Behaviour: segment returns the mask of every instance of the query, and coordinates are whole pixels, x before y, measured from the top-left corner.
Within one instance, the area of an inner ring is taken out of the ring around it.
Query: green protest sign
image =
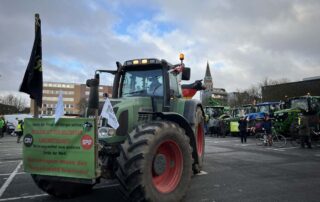
[[[24,126],[23,149],[23,157],[24,171],[33,174],[53,176],[57,176],[86,179],[92,179],[96,178],[95,171],[96,166],[95,161],[95,144],[96,140],[94,132],[95,128],[94,119],[82,118],[61,118],[57,124],[54,124],[54,118],[29,118],[25,120]]]

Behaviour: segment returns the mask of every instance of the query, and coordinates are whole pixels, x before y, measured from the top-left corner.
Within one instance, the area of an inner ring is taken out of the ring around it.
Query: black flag
[[[41,34],[41,23],[40,19],[39,14],[35,14],[35,37],[33,46],[29,62],[19,91],[24,92],[30,95],[30,98],[34,100],[37,104],[38,108],[42,106],[42,94],[43,86],[42,65],[42,55]]]

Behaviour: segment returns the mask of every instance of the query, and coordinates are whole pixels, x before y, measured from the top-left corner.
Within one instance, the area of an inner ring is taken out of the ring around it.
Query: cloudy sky
[[[301,80],[302,78],[320,75],[320,0],[213,0],[191,1],[176,0],[172,1],[154,0],[103,0],[99,1],[65,0],[54,1],[44,0],[0,0],[0,93],[17,92],[23,77],[30,55],[34,38],[34,14],[39,12],[42,22],[43,62],[44,81],[84,83],[86,79],[93,76],[94,70],[99,68],[114,69],[116,61],[123,62],[128,59],[154,57],[167,60],[172,63],[178,63],[178,56],[181,51],[185,54],[185,64],[192,68],[192,80],[204,78],[207,60],[210,65],[215,87],[224,88],[230,92],[239,89],[245,89],[261,81],[265,78],[280,79],[285,78],[291,81]]]

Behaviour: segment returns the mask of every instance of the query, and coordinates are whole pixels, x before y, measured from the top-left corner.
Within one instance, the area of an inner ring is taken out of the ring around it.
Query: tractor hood
[[[152,112],[152,105],[151,98],[149,97],[124,97],[126,98],[116,99],[110,99],[110,101],[113,107],[113,109],[119,123],[119,126],[117,130],[116,129],[116,134],[119,135],[123,136],[129,134],[133,129],[139,122],[140,121],[146,118],[144,114],[139,114],[139,112]]]
[[[295,108],[289,108],[291,109],[286,109],[277,111],[273,114],[276,116],[280,116],[284,114],[293,113],[300,113],[301,111],[301,109]]]

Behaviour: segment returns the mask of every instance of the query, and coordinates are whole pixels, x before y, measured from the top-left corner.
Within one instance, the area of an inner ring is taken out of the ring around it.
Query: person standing
[[[311,145],[310,134],[310,130],[308,118],[305,114],[301,114],[298,120],[299,131],[301,146],[301,148],[305,148],[305,144],[307,144],[308,148],[312,149]]]
[[[23,121],[22,120],[18,120],[18,124],[17,124],[15,132],[17,136],[17,143],[20,143],[20,140],[23,134]]]
[[[267,114],[264,119],[263,124],[262,126],[265,131],[264,139],[264,143],[267,147],[267,145],[272,146],[272,124],[271,120]]]
[[[239,129],[241,139],[241,143],[246,143],[247,137],[247,121],[244,116],[241,116],[240,120],[238,121],[239,125],[238,127]]]
[[[0,138],[3,138],[4,134],[4,133],[5,122],[2,116],[0,116]]]
[[[214,134],[214,118],[212,114],[210,118],[209,117],[208,126],[208,134],[211,136],[215,135]]]

